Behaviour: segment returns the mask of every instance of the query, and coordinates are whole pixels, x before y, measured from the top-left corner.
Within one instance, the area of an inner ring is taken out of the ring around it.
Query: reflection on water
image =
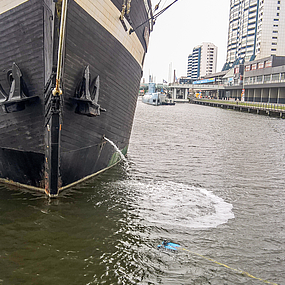
[[[176,254],[157,250],[157,246],[163,239],[169,239],[192,251],[217,260],[234,268],[242,269],[260,278],[281,284],[285,284],[285,241],[284,224],[285,149],[284,145],[285,125],[283,120],[189,104],[154,107],[140,103],[139,101],[128,156],[128,168],[119,165],[88,182],[60,194],[60,198],[51,200],[43,195],[11,189],[6,186],[0,186],[0,284],[179,284],[262,284],[262,282],[220,266],[185,251]]]

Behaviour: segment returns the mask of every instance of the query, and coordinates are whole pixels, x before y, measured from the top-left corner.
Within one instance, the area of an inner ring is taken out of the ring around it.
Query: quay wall
[[[213,100],[193,99],[194,98],[190,99],[190,103],[214,107],[219,107],[225,109],[233,110],[243,112],[253,113],[263,115],[282,118],[285,119],[285,105],[281,104],[269,103],[265,103],[259,102],[261,103],[247,102],[230,101],[222,100]]]
[[[280,104],[285,104],[285,87],[264,87],[266,86],[260,87],[254,86],[250,88],[247,86],[244,90],[244,101],[255,102],[273,103]],[[240,89],[226,89],[226,87],[217,99],[228,98],[241,99],[242,87],[238,88]]]

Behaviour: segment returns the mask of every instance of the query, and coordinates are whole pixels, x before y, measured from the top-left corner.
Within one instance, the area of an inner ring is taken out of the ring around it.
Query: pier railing
[[[192,99],[196,101],[206,102],[210,102],[223,104],[227,104],[240,106],[253,107],[265,109],[276,110],[285,110],[285,104],[274,103],[260,102],[250,102],[244,101],[246,102],[240,101],[223,100],[211,99]]]
[[[232,109],[241,111],[254,112],[258,114],[265,114],[275,116],[277,116],[281,118],[285,118],[285,104],[274,103],[258,102],[246,102],[230,100],[207,99],[203,99],[194,98],[190,99],[191,103],[210,106],[217,107],[219,107],[227,109]]]

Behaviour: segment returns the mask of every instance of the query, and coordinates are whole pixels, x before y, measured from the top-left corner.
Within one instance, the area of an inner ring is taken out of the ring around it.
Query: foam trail
[[[220,197],[208,190],[203,188],[170,181],[156,181],[146,182],[131,180],[133,181],[121,181],[116,183],[129,191],[126,192],[133,194],[134,198],[132,206],[137,215],[148,224],[159,225],[168,228],[170,224],[172,226],[194,228],[212,228],[227,223],[230,219],[234,219],[234,215],[232,211],[233,206],[225,201]]]
[[[113,141],[112,141],[109,139],[105,137],[103,138],[110,143],[119,154],[121,158],[124,162],[127,162],[127,160],[123,154]]]

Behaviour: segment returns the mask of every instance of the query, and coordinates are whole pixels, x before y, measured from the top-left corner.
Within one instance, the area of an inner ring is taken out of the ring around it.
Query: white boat
[[[158,106],[158,105],[162,105],[162,102],[166,100],[165,99],[166,95],[158,92],[157,93],[145,94],[142,98],[142,102],[148,104]]]
[[[175,105],[175,104],[172,99],[167,98],[166,94],[159,92],[155,92],[155,83],[149,83],[149,88],[148,93],[145,94],[142,98],[142,102],[147,104],[156,106],[161,105]]]

